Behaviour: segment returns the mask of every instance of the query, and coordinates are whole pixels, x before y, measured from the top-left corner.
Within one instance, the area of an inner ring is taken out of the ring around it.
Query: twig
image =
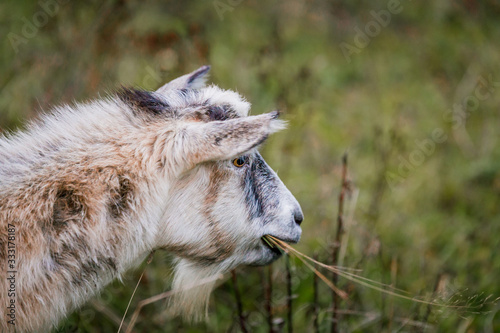
[[[231,273],[232,277],[233,287],[235,295],[239,320],[240,327],[242,331],[242,332],[246,333],[248,332],[246,328],[245,322],[245,318],[243,313],[243,309],[241,297],[237,284],[237,275],[235,270],[232,270]]]
[[[342,171],[341,190],[339,196],[338,203],[339,203],[337,219],[337,229],[333,251],[332,256],[333,266],[337,266],[339,257],[339,253],[341,241],[343,230],[343,207],[345,194],[347,191],[347,153],[344,153],[342,160]],[[332,291],[332,296],[333,310],[331,320],[331,333],[338,333],[338,325],[340,314],[338,313],[339,303],[338,293]],[[333,284],[336,285],[338,284],[338,275],[335,273],[333,273],[332,280]]]
[[[172,291],[168,291],[163,293],[162,293],[149,298],[143,300],[139,302],[133,314],[129,324],[129,328],[126,332],[126,333],[130,333],[133,328],[134,327],[138,317],[141,309],[146,305],[150,304],[165,298],[169,297],[175,293]]]
[[[359,195],[359,189],[355,188],[349,181],[349,199],[350,203],[346,212],[346,217],[343,222],[344,222],[344,226],[345,232],[342,238],[342,241],[340,245],[339,256],[339,260],[338,265],[343,267],[345,257],[346,255],[349,238],[351,227],[354,223],[354,215],[357,204],[357,202]]]
[[[314,331],[315,333],[319,333],[319,324],[318,320],[319,312],[318,291],[318,278],[316,274],[313,274],[313,325]],[[317,255],[314,255],[314,259],[318,261]]]
[[[272,265],[268,265],[268,279],[265,290],[266,307],[266,311],[268,315],[267,317],[269,329],[269,332],[272,333],[274,332],[273,327],[272,303]]]
[[[287,290],[288,298],[287,296],[288,318],[288,331],[289,333],[293,333],[293,316],[292,301],[293,297],[292,292],[292,280],[291,275],[290,260],[290,256],[286,254],[286,263],[287,277],[286,275],[287,281]]]

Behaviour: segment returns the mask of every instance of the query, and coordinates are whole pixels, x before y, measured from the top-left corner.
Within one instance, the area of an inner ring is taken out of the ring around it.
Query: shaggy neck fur
[[[148,134],[138,130],[127,120],[127,114],[120,111],[112,101],[82,106],[59,115],[58,122],[49,117],[40,125],[31,127],[26,134],[20,134],[0,142],[0,208],[1,231],[0,258],[6,263],[7,228],[2,225],[8,222],[15,227],[16,265],[16,331],[43,331],[89,298],[129,268],[142,260],[156,245],[156,238],[159,232],[158,224],[163,213],[158,207],[165,207],[158,201],[168,193],[168,184],[157,186],[158,181],[148,169],[157,167],[152,159],[161,149]],[[0,304],[8,304],[5,284],[0,295]],[[0,279],[5,283],[7,276],[6,270],[2,269]],[[9,327],[3,319],[0,323],[1,332]],[[138,146],[131,142],[145,143]],[[75,151],[74,146],[82,148]]]

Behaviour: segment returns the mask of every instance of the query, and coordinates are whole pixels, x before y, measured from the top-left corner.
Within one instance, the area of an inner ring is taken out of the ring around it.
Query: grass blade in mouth
[[[300,256],[296,256],[310,269],[321,279],[336,293],[343,299],[345,300],[348,298],[348,294],[338,288],[326,277],[314,267]],[[289,255],[289,249],[297,250],[294,249],[286,243],[280,240],[275,237],[268,235],[262,237],[268,244],[272,244],[271,247],[276,247],[281,250],[282,250]]]
[[[276,245],[276,243],[269,238],[271,236],[267,235],[264,235],[266,236],[261,237],[262,241],[268,246],[271,251],[278,255],[282,255],[284,251],[286,252],[286,250],[283,250],[281,246]]]
[[[285,242],[277,238],[270,235],[266,235],[262,237],[265,241],[282,250],[288,254],[293,254],[298,258],[333,290],[343,299],[347,299],[347,293],[341,290],[337,287],[311,264],[312,263],[333,272],[346,279],[361,285],[387,294],[393,296],[411,301],[428,305],[459,309],[466,309],[471,307],[465,306],[444,304],[433,301],[427,301],[409,296],[407,291],[402,290],[389,285],[378,282],[350,272],[348,268],[327,265],[316,260],[300,252]]]
[[[273,242],[269,235],[266,235],[261,238],[261,239],[265,241],[269,247],[273,248],[276,246],[273,243]]]

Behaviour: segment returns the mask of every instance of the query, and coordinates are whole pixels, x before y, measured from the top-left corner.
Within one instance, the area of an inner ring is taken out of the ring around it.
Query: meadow
[[[304,210],[303,239],[294,248],[329,265],[334,261],[333,251],[338,250],[336,265],[356,269],[355,274],[403,290],[406,297],[438,303],[433,305],[397,297],[338,276],[337,286],[349,297],[336,301],[337,332],[500,332],[500,256],[500,3],[495,0],[464,0],[423,2],[404,0],[345,1],[309,0],[269,1],[243,0],[199,1],[109,1],[26,0],[0,3],[0,33],[3,37],[0,55],[0,133],[24,127],[29,120],[56,105],[104,96],[122,85],[154,90],[169,80],[209,63],[212,67],[210,81],[222,87],[237,90],[251,102],[253,115],[280,108],[289,124],[288,129],[271,137],[262,149],[262,155],[296,197]],[[196,324],[170,316],[167,299],[143,306],[133,330],[139,332],[242,332],[241,321],[248,332],[331,332],[333,306],[331,289],[295,256],[280,259],[270,268],[241,267],[221,281],[211,300],[207,321]],[[140,301],[170,289],[169,254],[157,251],[151,263],[131,272],[63,322],[57,332],[116,332],[140,274],[145,271],[125,320],[126,326]],[[343,232],[336,242],[344,154],[348,154],[343,195]],[[319,271],[332,280],[332,272],[318,266]]]

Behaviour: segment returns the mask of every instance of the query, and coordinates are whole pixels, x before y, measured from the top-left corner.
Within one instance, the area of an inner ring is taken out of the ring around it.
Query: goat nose
[[[296,224],[300,225],[302,223],[303,219],[304,219],[303,214],[301,210],[295,210],[293,216],[294,214],[294,219],[296,223]]]

